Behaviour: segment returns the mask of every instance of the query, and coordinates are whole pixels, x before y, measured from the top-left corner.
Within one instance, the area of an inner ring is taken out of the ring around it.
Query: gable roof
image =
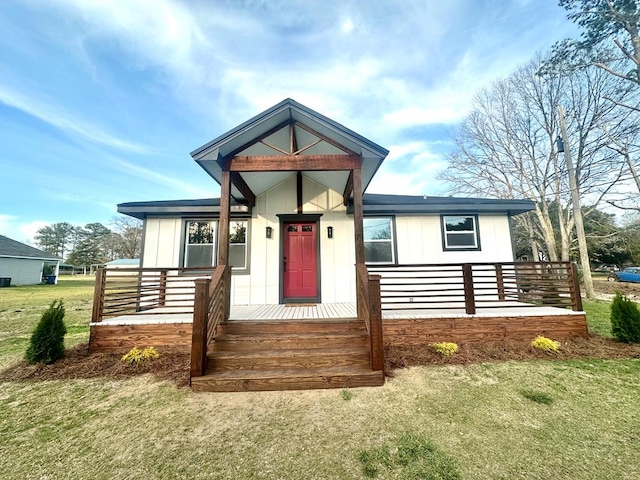
[[[289,128],[293,129],[292,136],[299,136],[304,148],[304,154],[343,154],[351,152],[362,157],[362,183],[364,191],[389,152],[384,148],[333,120],[291,99],[288,98],[198,148],[191,153],[192,158],[212,177],[219,183],[221,182],[221,167],[218,160],[236,155],[283,155],[283,149],[272,148],[273,143],[283,142],[287,144],[286,152],[289,148]],[[257,196],[283,180],[292,172],[271,172],[268,177],[262,172],[258,174],[242,174]],[[338,180],[336,176],[325,175],[326,179],[335,183],[327,186],[340,191],[347,181],[346,174]],[[245,198],[236,187],[232,186],[232,196],[241,201]],[[269,140],[268,144],[258,142],[265,139]],[[307,176],[313,178],[315,174],[310,172]]]
[[[44,251],[9,238],[5,236],[0,235],[0,257],[19,258],[29,258],[43,260],[61,260],[61,258]]]

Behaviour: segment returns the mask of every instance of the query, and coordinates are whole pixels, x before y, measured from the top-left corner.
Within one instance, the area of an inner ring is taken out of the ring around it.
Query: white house
[[[42,280],[43,267],[45,262],[55,265],[55,281],[57,281],[58,271],[58,267],[61,259],[51,254],[25,244],[19,242],[4,236],[0,235],[0,280],[1,284],[22,285],[39,284]]]
[[[362,162],[361,177],[364,254],[367,265],[429,264],[476,262],[512,262],[514,258],[510,222],[511,216],[534,209],[532,201],[366,194],[366,188],[387,155],[388,151],[341,125],[292,100],[287,99],[194,151],[191,156],[220,184],[222,180],[221,159],[232,157],[245,164],[231,172],[231,216],[228,259],[232,269],[231,303],[237,306],[303,302],[339,303],[356,301],[355,263],[356,257],[354,222],[353,179],[347,164],[354,158]],[[141,267],[199,267],[215,265],[217,257],[220,198],[196,200],[133,202],[118,205],[118,211],[145,221]],[[283,158],[304,161],[294,168],[284,165]]]
[[[367,188],[389,151],[340,124],[288,98],[192,152],[191,156],[221,187],[220,199],[130,202],[118,205],[118,211],[145,221],[140,269],[98,269],[89,342],[91,351],[122,351],[138,344],[191,351],[191,386],[196,389],[217,391],[344,387],[382,384],[384,380],[384,348],[400,345],[421,345],[441,341],[484,341],[508,338],[526,340],[542,334],[556,339],[588,334],[581,306],[576,266],[567,262],[515,263],[510,219],[535,208],[530,200],[460,198],[369,194]]]

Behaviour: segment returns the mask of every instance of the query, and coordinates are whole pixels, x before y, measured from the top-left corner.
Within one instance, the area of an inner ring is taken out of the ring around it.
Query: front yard
[[[595,360],[544,360],[425,366],[397,370],[383,387],[346,390],[213,394],[197,394],[148,374],[129,378],[102,378],[55,380],[0,381],[0,471],[6,479],[112,479],[147,478],[248,479],[354,479],[369,478],[430,478],[425,471],[436,471],[440,478],[487,479],[549,478],[560,479],[640,479],[640,401],[640,359]],[[53,299],[63,297],[67,308],[68,346],[87,341],[92,289],[91,280],[62,280],[59,286],[12,287],[0,290],[0,371],[20,361],[37,318]],[[585,302],[591,330],[608,335],[608,302]],[[441,457],[428,454],[400,455],[406,438],[418,439],[418,445],[432,445]]]

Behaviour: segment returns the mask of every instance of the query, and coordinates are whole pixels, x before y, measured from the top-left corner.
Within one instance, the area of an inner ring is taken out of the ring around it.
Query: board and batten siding
[[[398,263],[402,264],[488,262],[513,262],[513,250],[509,222],[507,214],[501,215],[478,215],[478,221],[481,250],[473,251],[445,251],[443,247],[442,230],[440,215],[410,216],[397,216],[395,221],[397,240]]]
[[[6,277],[11,278],[11,285],[28,285],[39,284],[42,279],[42,274],[44,261],[40,259],[18,258],[12,258],[0,257],[0,277]]]
[[[232,289],[231,302],[235,305],[279,304],[280,298],[281,236],[279,214],[297,214],[296,179],[294,175],[257,197],[248,226],[248,244],[249,267],[248,273],[237,272],[232,275]],[[356,302],[354,233],[353,216],[348,215],[342,201],[342,194],[320,184],[307,177],[303,177],[303,214],[321,214],[319,225],[321,302],[327,303]],[[511,262],[513,257],[508,215],[478,215],[481,251],[443,251],[440,215],[395,216],[395,235],[398,263],[453,263],[493,261],[498,262]],[[185,218],[149,217],[146,222],[143,267],[179,267],[183,255]],[[328,239],[327,226],[333,226],[333,239]],[[266,227],[272,227],[272,238],[266,239]]]

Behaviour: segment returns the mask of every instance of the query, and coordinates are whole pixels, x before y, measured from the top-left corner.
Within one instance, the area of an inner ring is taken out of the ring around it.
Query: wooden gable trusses
[[[241,172],[255,172],[288,171],[296,172],[309,171],[350,171],[343,195],[345,206],[353,191],[353,171],[361,169],[362,156],[303,123],[292,120],[288,120],[277,125],[226,155],[223,159],[219,160],[222,170],[230,173],[229,180],[242,194],[250,205],[255,206],[256,196],[249,186],[241,176]],[[266,140],[268,137],[288,126],[289,130],[289,140],[288,151]],[[345,154],[322,154],[304,155],[305,151],[325,141]],[[237,154],[259,143],[260,143],[282,155],[264,155],[242,156]],[[298,139],[295,132],[295,127],[301,128],[317,138],[303,146],[298,145]]]

